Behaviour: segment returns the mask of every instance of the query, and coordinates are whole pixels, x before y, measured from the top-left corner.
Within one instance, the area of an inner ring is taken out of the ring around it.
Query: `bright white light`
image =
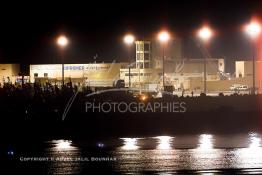
[[[58,36],[57,43],[58,45],[62,47],[63,47],[67,46],[68,42],[68,39],[64,36],[60,36],[59,38]]]
[[[169,33],[165,31],[163,31],[159,33],[158,38],[160,42],[167,42],[170,38]]]
[[[198,33],[198,35],[201,39],[205,41],[209,40],[212,36],[212,32],[210,28],[206,27],[204,27],[200,29]]]
[[[122,138],[123,141],[124,139],[124,146],[122,146],[122,149],[125,150],[136,150],[140,147],[137,146],[137,138]]]
[[[159,139],[158,140],[157,150],[158,149],[163,150],[167,150],[171,149],[171,143],[173,138],[169,136],[160,136],[155,138]]]
[[[262,136],[259,136],[255,133],[250,133],[249,136],[249,146],[246,148],[236,149],[235,154],[237,156],[239,164],[244,165],[252,165],[248,167],[254,167],[259,164],[261,163],[262,157],[261,137]]]
[[[213,147],[213,136],[209,134],[201,134],[199,138],[199,145],[198,149],[205,150],[214,148]]]
[[[56,149],[61,150],[67,150],[71,148],[72,146],[71,147],[72,142],[68,140],[60,140],[56,145]]]
[[[249,139],[250,141],[249,148],[254,149],[256,149],[260,147],[261,142],[261,138],[259,138],[256,134],[252,133],[250,134],[249,135]]]
[[[131,45],[134,41],[135,39],[133,35],[129,34],[124,37],[124,42],[129,45]]]
[[[246,29],[247,34],[252,38],[254,38],[259,35],[260,31],[261,33],[261,28],[260,24],[259,24],[255,22],[251,22],[251,23],[247,25],[245,31]]]

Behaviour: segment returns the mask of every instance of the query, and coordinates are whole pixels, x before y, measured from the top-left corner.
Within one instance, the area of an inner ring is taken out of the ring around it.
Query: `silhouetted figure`
[[[184,97],[185,90],[183,88],[182,93],[182,97]]]

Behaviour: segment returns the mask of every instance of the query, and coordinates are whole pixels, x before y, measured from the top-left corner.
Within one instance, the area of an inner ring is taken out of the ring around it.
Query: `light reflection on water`
[[[76,148],[72,146],[72,141],[70,140],[54,140],[51,142],[55,143],[55,147],[53,147],[59,151],[67,151],[71,150],[76,149]]]
[[[79,161],[75,161],[75,158],[80,157],[81,154],[78,147],[74,146],[71,140],[52,140],[50,143],[51,147],[46,150],[47,154],[46,156],[47,156],[54,159],[53,161],[47,162],[48,164],[48,170],[49,170],[48,174],[66,174],[79,173],[81,170],[81,165]]]
[[[120,148],[123,150],[136,150],[140,147],[138,146],[137,145],[138,139],[136,138],[119,138],[124,142],[122,147]]]
[[[210,134],[200,134],[198,138],[198,147],[194,149],[191,150],[191,154],[188,156],[191,156],[193,159],[194,160],[189,163],[195,166],[190,167],[190,168],[194,169],[198,169],[200,170],[204,168],[202,167],[206,167],[203,169],[210,167],[214,167],[218,168],[216,166],[219,161],[223,159],[224,150],[222,149],[218,149],[214,148],[214,136]],[[194,163],[194,161],[196,161],[199,163]]]
[[[46,156],[55,157],[91,157],[87,152],[98,153],[100,157],[107,156],[114,157],[118,160],[115,162],[107,162],[105,163],[111,166],[113,171],[120,172],[134,173],[148,171],[162,173],[162,172],[169,173],[181,170],[194,170],[201,174],[215,173],[219,173],[221,169],[240,169],[245,175],[251,171],[257,171],[261,172],[262,164],[262,145],[261,135],[254,133],[243,135],[214,135],[206,133],[205,134],[185,136],[161,136],[137,138],[122,138],[116,139],[100,140],[104,146],[98,148],[95,141],[91,143],[73,141],[69,140],[55,140],[48,142],[49,147],[46,150]],[[70,161],[55,161],[53,162],[48,162],[48,174],[77,174],[90,165],[90,162]],[[93,145],[95,149],[83,145]],[[103,163],[99,162],[93,166],[101,165]]]
[[[172,145],[173,137],[167,136],[159,136],[154,138],[158,139],[157,143],[158,145],[157,144],[157,149],[163,150],[167,150],[172,149]]]
[[[155,141],[155,145],[145,149],[146,148],[141,147],[138,149],[131,151],[126,150],[118,151],[113,151],[114,155],[119,159],[115,166],[116,170],[126,172],[149,171],[162,172],[160,171],[169,172],[173,172],[177,170],[208,170],[204,173],[219,169],[234,169],[262,168],[262,159],[261,136],[255,133],[250,133],[242,140],[243,136],[236,136],[237,140],[234,140],[234,136],[218,136],[210,134],[202,134],[194,137],[198,137],[198,142],[195,148],[193,144],[191,148],[181,148],[183,138],[179,138],[167,136],[162,136],[152,137]],[[226,147],[223,147],[223,143],[218,143],[219,140],[227,140],[227,142],[232,142],[233,147],[227,146],[231,143],[225,143]],[[139,141],[144,142],[139,145],[146,145],[147,140],[149,143],[151,138],[144,138]],[[234,146],[239,142],[239,148]],[[177,144],[176,139],[180,139]],[[246,147],[242,147],[243,145],[247,145]],[[246,173],[246,170],[242,170]]]
[[[201,134],[199,137],[198,149],[202,150],[206,150],[213,149],[213,136],[210,134]]]
[[[249,136],[249,143],[250,141],[249,145],[249,149],[256,150],[256,149],[260,149],[261,143],[261,138],[255,133],[250,133]]]
[[[235,149],[233,152],[233,154],[236,158],[236,166],[239,168],[253,168],[262,167],[262,153],[261,140],[261,136],[255,133],[250,133],[248,136],[249,147],[240,149]]]

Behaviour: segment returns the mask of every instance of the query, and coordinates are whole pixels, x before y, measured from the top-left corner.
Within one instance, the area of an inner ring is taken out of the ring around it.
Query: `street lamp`
[[[133,43],[134,43],[135,37],[133,35],[129,34],[127,34],[124,38],[124,42],[128,47],[128,55],[129,59],[128,57],[129,61],[129,89],[131,86],[131,59],[130,48]]]
[[[245,29],[246,33],[249,35],[252,40],[255,40],[257,38],[261,31],[261,27],[259,23],[256,22],[252,22],[246,26]],[[253,42],[252,45],[252,58],[253,74],[253,81],[252,94],[255,94],[255,66],[255,47]]]
[[[205,43],[209,41],[213,34],[211,29],[209,27],[205,26],[201,28],[198,32],[198,37]],[[207,78],[206,63],[207,65],[206,60],[206,55],[204,58],[204,92],[206,95],[207,89],[207,85],[206,80],[207,82]]]
[[[61,52],[62,66],[62,87],[64,87],[64,49],[68,44],[68,39],[64,36],[62,35],[58,37],[57,40],[57,44],[60,48]]]
[[[170,37],[169,33],[166,31],[161,31],[158,35],[158,39],[162,45],[163,50],[162,61],[162,77],[163,89],[164,91],[165,83],[164,85],[165,81],[165,77],[164,72],[165,74],[164,68],[164,64],[165,50],[165,46],[168,41],[169,41]]]

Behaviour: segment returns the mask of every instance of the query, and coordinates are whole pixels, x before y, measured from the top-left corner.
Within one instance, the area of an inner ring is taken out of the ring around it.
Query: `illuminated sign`
[[[67,67],[67,64],[64,68],[64,70],[79,70],[77,71],[81,70],[85,70],[89,71],[94,70],[108,70],[110,67],[110,65],[98,65],[93,64],[89,65],[68,65]]]

